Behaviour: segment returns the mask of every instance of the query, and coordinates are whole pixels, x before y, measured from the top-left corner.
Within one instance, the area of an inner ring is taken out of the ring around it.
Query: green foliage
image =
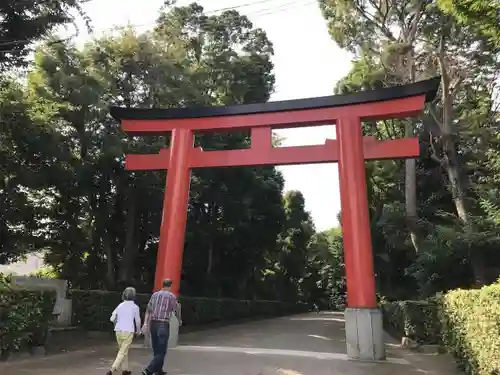
[[[472,251],[483,250],[488,248],[487,244],[483,243],[478,239],[468,243],[467,239],[473,236],[460,233],[460,227],[452,228],[448,226],[436,226],[428,235],[425,240],[425,249],[421,252],[417,254],[413,261],[405,270],[406,274],[414,279],[417,285],[419,298],[426,298],[435,295],[436,293],[446,291],[460,287],[468,287],[474,284],[474,280],[469,257]],[[492,238],[491,236],[485,236],[488,240]],[[495,249],[493,244],[491,250]]]
[[[306,311],[306,304],[275,301],[222,299],[182,297],[178,298],[182,308],[182,317],[183,325],[187,326],[204,324],[222,321],[225,322],[238,319],[277,316]],[[71,290],[71,296],[73,303],[73,314],[72,321],[74,325],[81,326],[87,330],[102,331],[106,332],[114,329],[109,321],[112,312],[121,301],[121,294],[116,292],[79,290]],[[136,300],[143,316],[149,300],[150,294],[138,294]]]
[[[317,233],[312,237],[308,246],[309,262],[307,267],[308,273],[306,280],[310,285],[309,289],[311,294],[310,301],[316,303],[321,309],[338,310],[343,310],[346,303],[346,285],[344,263],[342,234],[340,228],[330,228],[332,229]]]
[[[55,291],[45,291],[37,292],[15,289],[10,288],[10,279],[0,274],[0,352],[2,356],[8,354],[9,352],[44,345],[47,336],[49,325],[53,319],[53,313],[56,297]]]
[[[80,5],[84,1],[76,0],[32,0],[28,1],[10,0],[3,0],[0,4],[0,18],[2,21],[0,25],[0,67],[11,67],[24,63],[24,59],[30,51],[30,47],[32,43],[47,35],[52,30],[58,26],[74,21],[69,11],[77,10],[81,15],[85,16],[81,10]]]
[[[496,226],[500,225],[500,136],[496,134],[489,139],[489,146],[486,152],[486,164],[488,169],[488,173],[481,177],[480,182],[480,206],[485,212],[487,221],[491,222]],[[500,120],[500,116],[497,116],[496,121],[491,125],[497,127]]]
[[[283,228],[277,239],[278,251],[270,255],[268,261],[267,276],[266,281],[276,285],[275,294],[267,296],[267,298],[273,298],[273,295],[282,300],[293,300],[298,297],[301,300],[309,300],[309,294],[310,290],[305,279],[308,273],[307,269],[309,252],[308,246],[315,232],[314,225],[309,213],[305,209],[305,201],[301,192],[297,191],[287,191],[283,198],[284,215],[285,215]]]
[[[52,267],[48,266],[44,267],[39,269],[35,272],[30,275],[31,276],[46,278],[58,278],[58,276],[56,272],[54,271]]]
[[[47,207],[47,202],[40,199],[45,195],[46,190],[51,185],[50,175],[52,160],[58,156],[57,138],[46,124],[31,120],[29,104],[21,85],[11,80],[0,77],[0,161],[0,205],[2,209],[0,216],[0,265],[18,260],[29,251],[35,249],[42,244],[39,220]]]
[[[440,344],[440,326],[438,318],[438,307],[434,300],[421,300],[419,301],[405,301],[385,302],[381,304],[383,313],[384,325],[389,332],[398,338],[407,337],[421,344]]]
[[[127,137],[108,113],[108,105],[150,108],[261,102],[268,100],[274,89],[273,48],[265,33],[233,9],[208,16],[199,4],[163,9],[151,32],[138,32],[129,26],[90,41],[83,48],[51,35],[37,50],[27,76],[17,80],[3,71],[0,80],[0,252],[0,264],[16,261],[32,250],[44,250],[53,274],[66,279],[77,288],[118,290],[125,285],[135,285],[139,291],[152,290],[166,172],[131,173],[123,168],[124,153],[156,153],[169,144],[169,137]],[[495,3],[478,0],[423,2],[388,2],[320,0],[320,4],[334,41],[354,54],[353,70],[334,88],[340,93],[392,86],[441,74],[443,78],[441,90],[422,118],[411,122],[405,119],[364,122],[363,133],[381,140],[415,135],[420,138],[421,154],[412,170],[405,171],[404,162],[387,160],[366,163],[377,289],[390,300],[419,298],[474,283],[483,284],[497,277],[500,269],[495,252],[500,243],[497,227],[500,220],[500,142],[497,133],[499,117],[496,97],[499,67],[498,51],[483,39],[492,27],[490,13],[481,25],[474,12],[495,8]],[[338,310],[346,303],[342,235],[332,230],[317,234],[300,192],[284,193],[284,178],[274,167],[195,170],[192,174],[181,287],[182,295],[226,298],[299,300]],[[0,28],[0,66],[20,66],[34,41],[49,34],[54,27],[70,21],[66,11],[78,9],[78,1],[9,1],[0,6],[5,21]],[[245,149],[251,144],[248,133],[198,134],[194,142],[206,150]],[[415,171],[415,187],[406,180]],[[9,37],[20,41],[11,46]]]
[[[449,352],[455,356],[461,368],[469,375],[487,375],[496,374],[500,369],[500,361],[497,354],[500,349],[500,282],[477,289],[466,290],[458,289],[441,294],[427,300],[387,302],[383,303],[384,323],[388,331],[398,337],[405,336],[415,340],[421,344],[443,344]]]
[[[21,259],[32,250],[43,251],[51,274],[66,279],[74,288],[118,290],[132,284],[140,291],[151,291],[158,244],[166,172],[132,173],[124,169],[123,156],[128,153],[153,154],[169,145],[169,136],[128,138],[108,113],[109,105],[149,108],[263,102],[269,99],[275,83],[272,62],[273,48],[264,31],[253,26],[249,19],[233,10],[207,16],[199,4],[163,8],[151,31],[141,32],[125,27],[89,41],[83,47],[50,35],[37,49],[27,75],[19,80],[2,76],[0,91],[0,158],[6,162],[0,164],[0,206],[5,207],[0,213],[0,263],[9,263]],[[309,268],[309,245],[315,229],[300,192],[291,192],[283,199],[284,177],[273,167],[197,169],[192,174],[181,285],[182,295],[267,300],[278,299],[312,301],[316,292],[316,268]],[[250,145],[249,132],[196,134],[195,144],[206,150],[243,149]],[[54,24],[64,22],[64,12],[78,2],[51,1]],[[49,33],[52,26],[48,25],[39,36]],[[46,4],[34,1],[35,10]],[[23,7],[30,14],[28,3]]]
[[[498,1],[456,0],[393,2],[319,0],[332,39],[353,54],[352,70],[335,86],[335,93],[345,93],[410,83],[438,75],[443,77],[436,100],[429,104],[422,118],[409,121],[405,119],[364,122],[363,127],[364,135],[373,136],[380,140],[418,136],[421,148],[420,157],[415,161],[378,161],[367,163],[367,177],[377,286],[379,291],[391,300],[420,298],[459,287],[492,282],[500,273],[500,266],[493,251],[500,245],[500,238],[495,227],[499,217],[500,165],[498,134],[498,74],[500,70],[498,49],[485,41],[485,33],[498,27]],[[469,19],[458,19],[458,12],[466,12]],[[485,19],[480,18],[485,11]]]
[[[442,326],[442,334],[443,340],[449,352],[457,358],[463,370],[469,375],[490,375],[500,372],[500,359],[498,355],[500,348],[500,283],[486,286],[478,290],[454,290],[443,296],[440,301],[440,318]]]
[[[437,2],[440,8],[447,13],[453,15],[460,23],[472,26],[479,33],[487,38],[498,48],[500,48],[500,1],[496,0],[438,0]]]
[[[123,155],[127,153],[156,153],[170,142],[168,137],[128,138],[108,113],[108,106],[165,107],[259,102],[266,101],[273,90],[272,45],[262,30],[254,27],[247,18],[232,10],[208,17],[198,4],[163,10],[152,31],[141,33],[127,27],[94,40],[79,48],[69,42],[53,43],[52,39],[38,48],[28,76],[27,87],[20,85],[15,98],[4,101],[25,116],[6,118],[6,123],[34,142],[29,149],[18,141],[5,151],[5,159],[13,161],[5,175],[21,174],[17,167],[34,155],[43,167],[36,175],[40,182],[25,178],[26,189],[8,191],[0,189],[13,213],[0,222],[3,240],[5,262],[13,261],[30,249],[24,243],[45,251],[47,262],[59,277],[67,279],[73,286],[87,289],[118,289],[131,283],[141,290],[151,290],[158,241],[166,172],[132,173],[124,169]],[[281,249],[275,244],[285,221],[283,202],[283,177],[274,167],[193,170],[188,213],[186,242],[181,290],[184,294],[220,297],[264,298],[268,290],[262,272]],[[248,147],[250,140],[247,133],[197,135],[195,142],[206,150],[235,149]],[[53,136],[38,140],[21,131],[33,128],[32,134],[43,131]],[[1,131],[9,141],[15,137],[8,132]],[[19,205],[9,204],[19,195]],[[20,181],[14,180],[11,186],[20,186]],[[36,243],[29,233],[37,234]]]

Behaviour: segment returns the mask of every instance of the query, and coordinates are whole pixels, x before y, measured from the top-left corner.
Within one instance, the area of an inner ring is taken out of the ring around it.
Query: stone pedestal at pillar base
[[[382,312],[378,309],[370,309],[346,308],[345,313],[345,325],[346,333],[347,353],[349,360],[377,361],[385,359],[385,350],[384,335],[382,317]]]
[[[178,343],[179,333],[179,321],[176,316],[173,313],[170,319],[170,326],[169,324],[170,331],[168,344],[168,348],[173,348],[177,347]]]

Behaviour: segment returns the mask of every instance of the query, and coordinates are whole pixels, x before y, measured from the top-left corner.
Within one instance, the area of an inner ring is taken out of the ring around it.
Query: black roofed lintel
[[[135,120],[174,119],[241,115],[290,111],[314,109],[344,106],[401,99],[411,97],[425,95],[426,102],[434,100],[442,77],[434,77],[434,78],[410,84],[346,94],[320,97],[269,102],[223,106],[199,107],[194,106],[181,108],[140,108],[110,107],[110,114],[118,121],[126,119]]]

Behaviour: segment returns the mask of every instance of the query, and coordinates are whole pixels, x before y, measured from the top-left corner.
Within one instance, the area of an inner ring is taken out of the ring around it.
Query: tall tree
[[[332,229],[317,233],[312,237],[308,247],[308,258],[307,273],[304,284],[308,299],[305,299],[309,302],[316,303],[318,307],[322,309],[343,310],[346,302],[346,285],[343,252],[342,234],[340,228],[330,228]]]
[[[40,231],[39,219],[48,205],[39,198],[44,195],[44,189],[51,188],[51,166],[56,167],[53,160],[59,156],[60,147],[57,143],[58,135],[43,120],[36,107],[32,107],[21,85],[10,76],[11,71],[26,64],[25,57],[30,53],[32,44],[47,35],[52,29],[71,21],[68,11],[79,8],[79,1],[70,0],[38,1],[16,0],[5,0],[0,5],[0,165],[0,263],[17,260],[31,250],[39,249],[41,245],[39,241],[44,236]]]
[[[36,108],[32,108],[21,86],[11,80],[0,78],[0,264],[16,261],[27,253],[36,249],[43,245],[43,235],[39,220],[44,217],[49,204],[41,199],[52,186],[54,174],[59,168],[54,162],[61,154],[57,142],[59,137],[41,121],[37,119]]]
[[[305,201],[301,191],[287,191],[283,198],[286,220],[278,241],[278,252],[271,262],[274,267],[274,276],[276,281],[277,293],[286,299],[293,299],[298,294],[304,299],[309,299],[308,293],[310,292],[304,283],[308,273],[309,245],[312,237],[315,233],[315,229],[309,213],[305,210]]]
[[[79,5],[86,0],[3,0],[0,5],[0,68],[8,68],[25,63],[25,58],[31,51],[30,46],[35,42],[47,35],[58,26],[66,24],[73,21],[70,11],[77,10],[88,21]]]
[[[354,52],[357,60],[351,73],[337,88],[345,90],[382,87],[411,82],[440,74],[442,78],[440,92],[436,101],[429,106],[427,115],[423,121],[396,121],[367,125],[365,131],[374,133],[380,137],[391,137],[402,132],[396,129],[404,128],[404,136],[419,135],[427,146],[426,153],[434,161],[426,164],[445,171],[441,177],[450,194],[455,210],[449,214],[457,217],[460,226],[471,232],[477,212],[474,189],[471,183],[471,173],[467,158],[474,158],[470,152],[464,152],[478,138],[470,132],[477,125],[478,112],[469,105],[490,89],[490,82],[495,79],[498,62],[494,52],[484,43],[484,39],[467,26],[461,26],[440,11],[435,1],[428,0],[404,2],[388,2],[371,0],[361,1],[336,1],[322,0],[320,3],[325,17],[329,23],[330,33],[340,46]],[[423,207],[418,207],[419,196],[416,161],[406,161],[405,185],[406,215],[413,246],[420,251],[426,240],[426,227],[418,217]],[[481,281],[483,272],[481,256],[471,253],[477,279]]]
[[[47,228],[48,260],[61,275],[79,286],[116,288],[119,282],[133,283],[149,291],[151,285],[158,241],[165,173],[131,173],[123,169],[123,153],[154,153],[169,143],[169,137],[127,138],[107,113],[108,106],[161,107],[242,103],[268,100],[275,80],[271,72],[272,46],[261,29],[254,29],[247,18],[231,10],[215,16],[206,16],[200,6],[193,4],[186,7],[173,8],[160,16],[154,31],[140,34],[129,28],[90,42],[81,50],[70,44],[49,43],[38,51],[29,80],[29,92],[32,103],[64,139],[69,153],[67,179],[57,182]],[[254,297],[256,286],[262,284],[261,272],[269,253],[276,252],[276,239],[282,228],[284,213],[282,202],[283,177],[273,167],[196,170],[192,175],[182,287],[183,293]],[[206,150],[247,148],[250,141],[247,133],[197,135],[195,142]]]

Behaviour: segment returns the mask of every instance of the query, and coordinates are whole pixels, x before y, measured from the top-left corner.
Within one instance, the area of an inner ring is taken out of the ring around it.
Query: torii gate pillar
[[[360,119],[355,116],[350,116],[339,119],[336,127],[339,144],[339,171],[342,223],[344,246],[344,260],[348,293],[347,298],[347,305],[344,316],[345,320],[347,353],[349,358],[381,360],[385,358],[385,348],[382,313],[377,307],[373,261],[373,255],[367,195],[365,164],[361,123]]]
[[[171,251],[157,251],[157,271],[155,274],[155,289],[160,289],[164,278],[169,274],[173,282],[172,290],[177,295],[180,288],[180,279],[185,237],[190,181],[189,154],[193,146],[194,137],[191,129],[174,129],[172,132],[168,173],[166,184],[166,190],[170,193],[164,195],[164,200],[162,216],[162,223],[160,227],[160,238],[159,249],[168,249]]]
[[[365,170],[365,160],[411,158],[419,155],[419,143],[417,137],[382,141],[362,136],[361,122],[420,115],[426,101],[434,99],[440,81],[440,77],[408,85],[344,95],[317,98],[221,107],[154,109],[111,108],[112,115],[122,122],[123,131],[133,134],[161,134],[172,132],[171,148],[160,150],[159,154],[126,156],[125,167],[130,170],[168,170],[155,278],[155,289],[159,289],[163,278],[172,278],[174,294],[179,292],[191,168],[304,164],[338,162],[340,182],[345,262],[347,285],[346,332],[347,352],[349,359],[380,360],[386,358],[381,313],[377,308]],[[272,147],[272,129],[322,125],[336,123],[337,140],[327,140],[323,145],[276,148]],[[193,147],[194,132],[234,131],[251,129],[251,148],[242,150],[206,151]]]

